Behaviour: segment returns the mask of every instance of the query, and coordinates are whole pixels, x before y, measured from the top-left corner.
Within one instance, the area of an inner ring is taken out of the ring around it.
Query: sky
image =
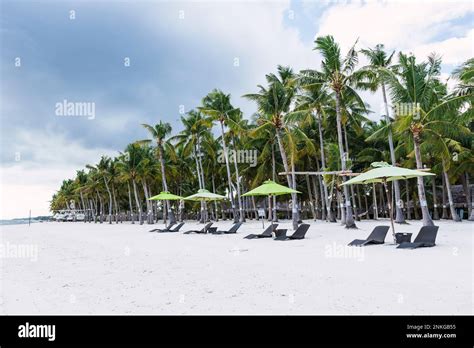
[[[383,42],[387,49],[414,53],[420,61],[433,51],[443,56],[443,78],[447,79],[456,66],[474,55],[473,2],[469,1],[175,1],[60,1],[0,0],[0,102],[0,220],[27,216],[30,208],[33,216],[49,214],[49,201],[64,179],[74,177],[77,170],[100,159],[101,155],[115,156],[130,142],[148,137],[142,123],[156,124],[159,120],[171,123],[174,133],[180,131],[180,116],[199,105],[202,98],[215,87],[231,94],[233,105],[242,109],[247,118],[257,111],[253,103],[242,98],[243,94],[257,91],[257,84],[265,84],[265,74],[276,71],[277,65],[289,65],[295,70],[320,68],[321,56],[313,50],[315,37],[332,34],[345,52],[359,38],[357,48],[367,48]],[[73,116],[57,108],[65,101],[72,103],[88,103],[94,112]],[[374,111],[369,117],[378,120],[381,95],[367,93],[362,95]]]

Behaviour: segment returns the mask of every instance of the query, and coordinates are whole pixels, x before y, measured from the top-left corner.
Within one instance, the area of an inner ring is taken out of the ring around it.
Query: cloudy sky
[[[245,93],[256,91],[256,85],[264,82],[264,74],[275,71],[277,64],[290,65],[296,70],[320,67],[320,57],[313,49],[315,36],[332,34],[345,49],[359,37],[359,48],[384,43],[387,48],[412,52],[422,59],[434,51],[443,56],[443,75],[447,78],[454,67],[473,55],[473,6],[471,1],[187,1],[178,2],[158,1],[58,1],[1,0],[1,144],[0,148],[1,168],[1,219],[27,216],[30,208],[33,216],[47,214],[49,200],[64,178],[73,177],[76,169],[97,161],[103,154],[114,155],[132,141],[146,137],[146,132],[139,124],[162,120],[172,123],[174,131],[179,131],[180,109],[187,111],[198,105],[203,96],[216,87],[232,95],[233,104],[242,108],[248,118],[255,110],[254,105],[240,97]],[[56,115],[56,104],[65,101],[95,103],[95,117],[69,117]],[[379,96],[365,94],[374,111],[370,118],[378,119]]]

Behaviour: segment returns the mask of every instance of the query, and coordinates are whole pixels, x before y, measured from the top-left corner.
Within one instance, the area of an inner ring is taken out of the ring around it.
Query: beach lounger
[[[423,226],[420,230],[418,234],[413,242],[404,242],[400,244],[397,248],[404,249],[414,249],[420,247],[432,247],[436,245],[435,242],[439,226]]]
[[[160,229],[158,228],[150,230],[149,232],[165,231],[169,231],[169,229],[171,229],[175,224],[176,226],[176,222],[172,223],[171,223],[166,227],[164,228],[166,229]]]
[[[213,223],[211,222],[207,224],[200,230],[192,230],[184,232],[184,234],[198,233],[199,234],[206,234]]]
[[[274,224],[269,226],[268,226],[266,230],[263,233],[259,234],[250,234],[244,237],[244,239],[266,238],[268,238],[272,237],[272,233],[275,231],[278,226],[278,224]]]
[[[178,232],[180,228],[184,225],[184,222],[179,223],[176,227],[175,227],[171,229],[167,230],[161,230],[157,231],[158,233],[171,232]]]
[[[384,244],[384,242],[386,235],[389,230],[389,226],[376,226],[370,234],[365,240],[357,239],[353,240],[352,242],[347,245],[351,246],[363,246],[371,244]]]
[[[228,231],[218,231],[220,230],[211,231],[212,234],[232,234],[236,233],[238,229],[239,229],[242,224],[240,221],[239,223],[235,223]]]
[[[273,240],[280,240],[278,241],[287,240],[291,240],[304,239],[305,235],[307,232],[310,226],[309,224],[301,224],[294,233],[290,236],[286,236],[286,234],[284,235],[278,236]]]

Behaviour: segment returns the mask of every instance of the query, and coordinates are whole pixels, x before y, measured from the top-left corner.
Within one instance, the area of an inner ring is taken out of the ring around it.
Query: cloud
[[[35,132],[21,131],[17,134],[17,143],[11,146],[11,156],[17,160],[8,165],[3,164],[1,168],[0,183],[0,219],[28,216],[28,209],[32,209],[32,216],[48,214],[49,201],[63,180],[75,178],[76,170],[83,168],[89,163],[96,163],[102,155],[113,156],[118,152],[102,148],[88,148],[76,140],[67,139],[64,135],[36,130]]]
[[[473,48],[474,42],[474,28],[468,31],[466,36],[462,37],[455,37],[440,41],[433,42],[416,47],[412,50],[414,54],[419,57],[425,57],[434,52],[442,56],[443,64],[459,65],[468,59],[474,56]]]
[[[330,7],[319,20],[320,24],[317,36],[332,34],[344,47],[348,47],[354,43],[356,39],[360,38],[360,45],[372,46],[379,43],[384,43],[389,49],[411,50],[420,45],[426,44],[436,39],[436,37],[452,30],[460,30],[451,21],[460,19],[473,13],[472,3],[468,1],[355,1],[350,3],[342,2]],[[471,20],[465,26],[470,27]]]

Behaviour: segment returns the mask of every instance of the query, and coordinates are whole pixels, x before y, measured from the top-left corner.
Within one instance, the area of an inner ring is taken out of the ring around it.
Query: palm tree
[[[319,149],[322,171],[326,171],[326,162],[324,150],[323,125],[324,120],[326,117],[326,111],[331,102],[331,98],[327,90],[321,85],[314,85],[306,86],[305,83],[304,74],[300,78],[302,93],[297,96],[297,103],[294,111],[289,115],[298,117],[300,115],[304,116],[308,114],[312,117],[316,118],[318,127]],[[336,222],[335,218],[331,212],[327,185],[320,175],[318,175],[319,182],[322,187],[322,193],[324,197],[324,202],[326,209],[326,218],[331,222]]]
[[[164,139],[172,132],[171,124],[165,122],[159,121],[159,123],[153,126],[146,124],[142,124],[143,127],[148,130],[152,137],[156,142],[156,147],[158,158],[160,165],[161,169],[162,185],[163,191],[168,192],[168,186],[166,177],[164,153],[165,152],[164,147],[167,147],[171,145]],[[165,201],[166,206],[165,209],[168,213],[170,219],[170,223],[175,223],[176,219],[173,212],[169,201]],[[151,142],[151,140],[145,139],[147,140],[138,141],[141,143]]]
[[[390,68],[391,62],[395,52],[394,50],[389,56],[385,51],[383,44],[378,44],[374,48],[362,49],[361,51],[369,60],[370,64],[360,69],[359,73],[366,76],[368,80],[367,87],[374,92],[378,89],[381,89],[382,93],[385,112],[385,118],[388,129],[388,141],[390,152],[390,158],[393,166],[396,166],[396,161],[391,124],[391,120],[390,116],[385,83],[386,79],[386,70]],[[401,204],[401,198],[399,182],[396,179],[393,183],[395,197],[396,207],[396,212],[395,223],[406,223]],[[359,87],[363,87],[363,84],[359,82]]]
[[[456,127],[450,122],[444,119],[444,112],[453,104],[458,105],[465,96],[446,98],[442,100],[441,96],[446,95],[446,87],[438,81],[438,77],[440,73],[441,60],[434,55],[428,56],[428,61],[417,64],[415,57],[399,53],[399,63],[394,74],[388,74],[388,81],[393,100],[397,103],[398,107],[396,118],[394,124],[394,131],[398,136],[409,135],[408,141],[413,142],[414,151],[417,169],[423,169],[422,155],[420,147],[425,134],[432,135],[455,131]],[[434,225],[427,206],[423,177],[418,177],[418,195],[421,207],[423,223],[426,227]]]
[[[143,219],[141,205],[138,195],[137,183],[140,179],[140,164],[143,159],[143,151],[142,147],[138,144],[129,144],[126,148],[124,153],[122,153],[120,157],[120,161],[117,165],[120,173],[121,179],[126,181],[131,182],[134,194],[135,201],[140,225],[144,224],[143,223]]]
[[[253,130],[250,134],[256,134],[267,131],[270,129],[274,129],[282,160],[284,166],[289,187],[296,189],[296,181],[294,171],[290,169],[283,141],[284,135],[287,139],[290,130],[284,120],[285,114],[289,112],[291,104],[295,95],[295,81],[293,71],[288,67],[278,66],[278,76],[273,74],[266,75],[266,79],[269,84],[268,88],[258,85],[259,93],[243,95],[244,97],[256,102],[261,117],[258,119],[259,127]],[[292,194],[293,207],[292,212],[293,227],[295,230],[298,226],[298,210],[296,194]],[[293,152],[291,155],[291,163],[293,168],[295,158]]]
[[[236,219],[235,204],[232,192],[233,192],[228,152],[225,137],[225,126],[229,118],[235,113],[239,113],[240,111],[232,106],[229,94],[224,94],[222,91],[215,89],[208,94],[202,101],[203,106],[198,108],[203,114],[210,116],[213,121],[219,121],[221,132],[221,140],[227,172],[228,185],[231,198],[231,202],[235,221]],[[239,218],[240,222],[243,222],[244,217],[241,200],[240,184],[237,176],[236,181],[238,198]],[[234,154],[236,149],[234,147]]]
[[[334,40],[332,36],[318,37],[315,41],[316,46],[314,50],[318,50],[323,56],[322,67],[322,71],[308,70],[302,72],[306,80],[310,81],[307,86],[316,85],[322,85],[333,91],[335,102],[337,136],[341,166],[343,172],[347,170],[347,155],[344,150],[342,124],[342,113],[341,109],[343,96],[355,98],[361,107],[364,107],[364,103],[352,86],[356,83],[357,74],[355,71],[355,67],[358,61],[357,51],[355,49],[355,44],[348,52],[345,58],[342,58],[339,45]],[[350,201],[349,188],[344,184],[344,192],[346,216],[345,223],[347,228],[356,228]],[[344,183],[347,179],[343,177]]]
[[[109,207],[108,221],[110,225],[112,222],[112,218],[113,200],[111,191],[109,185],[109,181],[111,180],[111,176],[109,174],[109,169],[111,164],[111,160],[110,158],[106,156],[102,156],[98,164],[95,167],[90,165],[85,166],[90,169],[96,169],[98,173],[102,178],[109,197],[109,202],[108,209]]]
[[[203,140],[205,140],[211,136],[209,130],[212,125],[212,121],[204,117],[199,111],[192,110],[188,112],[186,117],[180,117],[185,129],[178,134],[170,139],[176,142],[176,146],[182,146],[184,155],[187,156],[192,155],[195,161],[196,171],[198,180],[199,188],[202,189],[206,188],[205,179],[202,163],[202,150]],[[207,219],[207,210],[206,205],[201,201],[201,222],[205,222]]]

